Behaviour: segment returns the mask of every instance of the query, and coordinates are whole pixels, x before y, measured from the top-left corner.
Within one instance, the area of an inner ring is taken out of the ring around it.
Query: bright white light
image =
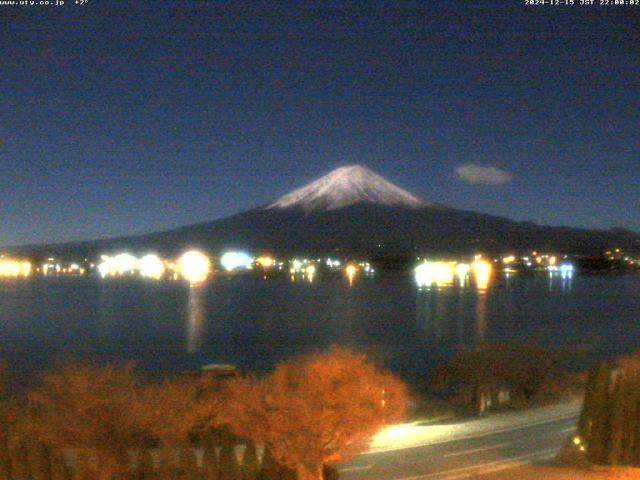
[[[239,268],[249,268],[252,263],[252,259],[247,253],[243,252],[230,251],[223,254],[220,261],[224,269],[230,272]]]
[[[121,253],[113,257],[105,255],[100,256],[102,260],[98,265],[98,271],[102,278],[109,276],[116,276],[131,273],[139,269],[139,262],[137,258],[128,253]]]
[[[183,254],[178,261],[181,275],[192,284],[200,283],[207,279],[210,272],[210,260],[206,255],[198,251],[192,250]]]
[[[157,255],[153,254],[147,254],[140,259],[139,264],[140,275],[145,278],[160,279],[164,275],[165,271],[165,266],[161,259]]]
[[[130,273],[137,269],[138,265],[138,260],[133,255],[126,253],[121,253],[113,257],[105,255],[101,256],[102,261],[98,266],[98,270],[102,278],[109,276],[113,276],[122,275],[126,273]]]
[[[450,285],[453,283],[454,273],[456,269],[455,263],[451,262],[437,262],[425,261],[414,269],[415,280],[419,287],[428,287],[434,284],[439,286]]]
[[[470,265],[465,263],[459,263],[461,264],[456,264],[455,269],[456,274],[458,277],[458,279],[460,286],[464,286],[470,270]]]
[[[414,270],[414,275],[416,283],[420,287],[426,287],[431,286],[434,282],[434,275],[432,266],[428,261],[417,266]]]
[[[448,285],[453,283],[453,280],[455,268],[455,264],[450,262],[435,262],[435,280],[438,285]]]
[[[121,275],[126,273],[130,273],[137,269],[138,263],[137,258],[132,255],[128,253],[122,253],[117,255],[112,259],[114,268],[117,273]]]
[[[460,279],[460,280],[464,280],[465,278],[468,274],[470,270],[470,264],[461,263],[456,265],[455,269],[456,273]]]
[[[97,267],[99,273],[102,278],[104,278],[107,276],[112,274],[112,263],[110,258],[104,258],[104,256],[102,262],[99,263]]]
[[[0,258],[0,277],[26,277],[31,274],[32,266],[29,261],[23,261],[7,258]]]
[[[559,266],[559,268],[560,274],[563,279],[572,277],[575,269],[573,265],[568,263],[564,263]]]
[[[342,264],[341,263],[339,260],[335,259],[327,258],[326,263],[329,268],[338,267]]]
[[[359,265],[366,274],[373,274],[374,270],[370,263],[368,262],[363,262],[359,264]]]

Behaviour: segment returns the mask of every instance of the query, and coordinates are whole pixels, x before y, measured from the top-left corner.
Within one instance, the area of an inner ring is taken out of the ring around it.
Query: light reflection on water
[[[460,349],[472,349],[485,340],[524,339],[546,345],[589,345],[600,352],[623,351],[640,345],[640,276],[562,278],[558,275],[527,278],[514,275],[507,280],[496,274],[484,290],[473,279],[443,287],[417,288],[410,276],[367,278],[358,275],[350,289],[344,276],[315,278],[313,284],[302,280],[291,284],[286,278],[216,277],[204,284],[191,288],[180,282],[155,283],[136,279],[103,282],[90,279],[61,279],[27,280],[12,284],[0,282],[0,356],[26,369],[47,366],[52,359],[67,353],[113,359],[132,359],[151,369],[185,369],[212,362],[236,363],[247,370],[266,371],[277,361],[292,354],[325,348],[335,343],[367,351],[401,373],[419,376],[436,362]]]
[[[416,332],[422,341],[438,345],[445,345],[454,349],[471,349],[475,347],[486,339],[488,326],[487,311],[487,290],[470,290],[465,287],[456,286],[444,287],[440,286],[429,289],[421,289],[417,291],[416,314]]]
[[[189,286],[189,298],[187,308],[187,323],[186,327],[187,349],[187,353],[194,353],[200,349],[202,344],[202,339],[203,329],[206,319],[206,314],[204,306],[204,298],[205,288],[203,284],[194,284]]]

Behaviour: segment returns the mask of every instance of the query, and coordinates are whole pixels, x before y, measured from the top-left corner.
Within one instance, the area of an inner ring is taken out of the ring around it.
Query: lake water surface
[[[630,351],[640,347],[640,274],[612,276],[577,276],[569,280],[556,277],[496,278],[485,292],[470,285],[418,290],[410,276],[358,278],[351,288],[343,277],[318,279],[312,283],[278,278],[266,280],[250,276],[232,277],[216,276],[204,286],[193,287],[177,282],[151,282],[140,279],[45,278],[0,282],[0,356],[9,361],[13,368],[25,374],[46,367],[57,358],[70,354],[101,359],[135,360],[150,370],[180,370],[214,362],[236,364],[245,370],[262,372],[271,368],[274,363],[293,354],[325,348],[335,343],[368,352],[415,384],[423,382],[428,369],[457,350],[474,348],[481,341],[510,340],[533,342],[548,347],[580,352],[579,361],[585,364],[616,353]]]

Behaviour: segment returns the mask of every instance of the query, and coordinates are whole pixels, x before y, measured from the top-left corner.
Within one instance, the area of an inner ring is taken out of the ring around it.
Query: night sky
[[[604,228],[618,226],[640,231],[640,7],[524,7],[524,0],[421,2],[309,2],[121,1],[91,0],[82,8],[68,0],[65,7],[0,7],[0,242],[1,246],[143,233],[218,218],[265,203],[344,164],[363,164],[419,197],[456,207],[546,224]]]

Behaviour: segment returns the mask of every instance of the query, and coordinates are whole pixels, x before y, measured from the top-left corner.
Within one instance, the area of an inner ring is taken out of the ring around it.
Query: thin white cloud
[[[510,182],[513,178],[511,174],[504,170],[493,166],[486,166],[469,163],[457,167],[455,171],[458,178],[461,180],[471,184],[480,185],[500,185]]]

